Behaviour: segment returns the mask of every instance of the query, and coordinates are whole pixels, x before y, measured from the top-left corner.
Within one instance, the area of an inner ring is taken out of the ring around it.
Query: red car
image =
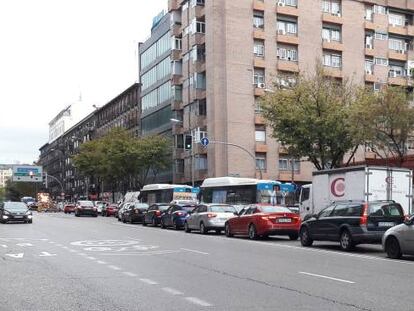
[[[102,212],[102,216],[106,216],[107,217],[116,215],[116,214],[118,210],[118,205],[116,204],[110,204],[104,208]]]
[[[247,236],[251,239],[256,239],[260,237],[267,237],[270,235],[287,235],[291,240],[295,240],[298,238],[298,234],[301,223],[299,215],[285,207],[277,206],[253,205],[247,208],[242,210],[237,216],[229,219],[225,224],[225,230],[226,236],[231,237],[234,235],[243,235]]]
[[[70,213],[68,214],[75,212],[75,208],[77,206],[74,204],[67,204],[65,205],[63,210],[65,214]]]

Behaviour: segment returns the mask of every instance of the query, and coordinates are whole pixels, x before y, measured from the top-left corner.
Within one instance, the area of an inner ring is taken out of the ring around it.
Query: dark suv
[[[339,241],[341,249],[348,251],[353,249],[356,244],[380,243],[383,235],[390,227],[403,223],[404,219],[404,213],[401,205],[393,201],[374,201],[369,203],[361,201],[344,201],[333,203],[329,206],[302,223],[300,230],[300,237],[302,246],[311,246],[314,240],[325,241]]]

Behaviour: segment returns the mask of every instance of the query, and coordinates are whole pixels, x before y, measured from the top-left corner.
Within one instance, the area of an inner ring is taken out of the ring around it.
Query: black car
[[[98,215],[98,211],[97,208],[92,201],[82,200],[83,201],[78,201],[75,208],[75,216],[78,217],[82,216],[83,215],[89,215],[95,217],[99,216]]]
[[[26,204],[22,202],[5,202],[0,205],[0,223],[17,222],[31,223],[33,222],[33,218],[32,213],[28,208]]]
[[[142,223],[144,219],[145,212],[146,212],[148,208],[148,204],[144,203],[131,203],[125,210],[122,214],[121,218],[124,223],[128,222],[133,223],[135,222]]]
[[[345,201],[334,203],[302,223],[300,230],[300,237],[302,246],[311,246],[314,240],[325,241],[339,241],[341,249],[348,251],[353,249],[356,244],[365,244],[380,243],[383,235],[390,227],[403,223],[404,219],[404,213],[401,205],[393,201],[375,201],[367,203],[362,201]]]
[[[166,203],[155,203],[150,206],[146,212],[144,216],[143,222],[142,223],[144,227],[148,224],[152,224],[154,226],[158,226],[160,223],[162,213],[168,209],[170,205]]]

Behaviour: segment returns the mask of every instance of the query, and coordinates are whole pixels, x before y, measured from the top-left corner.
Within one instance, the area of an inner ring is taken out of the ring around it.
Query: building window
[[[264,57],[265,50],[264,41],[262,40],[255,40],[254,43],[254,47],[253,52],[255,56],[260,57]]]
[[[373,41],[374,43],[373,34],[371,33],[366,33],[365,36],[365,48],[369,49],[373,49]]]
[[[388,66],[388,59],[382,58],[375,58],[375,64],[377,65],[384,66]]]
[[[260,97],[255,97],[255,114],[260,114],[264,111],[263,110]]]
[[[373,73],[374,63],[372,59],[366,59],[365,62],[365,73],[369,75],[372,75]]]
[[[266,153],[256,153],[256,169],[259,170],[265,171],[267,168]]]
[[[323,0],[322,3],[322,10],[324,13],[333,14],[331,15],[341,16],[341,1],[339,0]]]
[[[342,55],[332,54],[325,53],[323,56],[323,65],[328,67],[341,68],[342,66]]]
[[[259,87],[265,84],[265,70],[260,68],[255,68],[254,71],[253,80],[253,84],[257,87]]]
[[[406,16],[403,14],[401,14],[393,12],[392,13],[390,12],[388,16],[389,24],[395,27],[396,26],[402,27],[405,26],[406,20]]]
[[[374,5],[374,13],[378,14],[382,14],[383,15],[387,14],[387,10],[386,7],[378,5]]]
[[[365,12],[365,19],[369,21],[372,21],[373,19],[373,7],[372,5],[368,5],[367,7],[366,5]]]
[[[295,62],[298,61],[298,53],[296,48],[294,47],[278,47],[277,50],[277,58],[283,60],[291,61]]]
[[[183,134],[180,134],[175,136],[176,148],[180,148],[178,149],[184,148],[184,143]]]
[[[253,27],[255,28],[259,28],[263,29],[264,27],[264,13],[261,11],[254,11],[253,16]]]
[[[282,171],[292,171],[292,161],[293,163],[293,170],[296,172],[300,172],[300,165],[301,161],[299,160],[287,158],[280,158],[279,161],[279,170]]]
[[[297,27],[297,23],[296,21],[286,20],[278,20],[277,23],[277,33],[281,35],[286,35],[297,36],[297,31],[298,31]]]
[[[183,174],[184,172],[184,159],[178,159],[176,160],[175,161],[175,173],[178,174]]]
[[[278,0],[277,3],[278,6],[288,6],[297,7],[297,0]]]
[[[258,142],[265,143],[266,141],[266,134],[265,127],[263,126],[256,126],[255,133],[255,141]]]
[[[390,64],[389,77],[394,78],[401,77],[405,77],[407,76],[406,71],[404,64]]]
[[[208,169],[208,165],[207,156],[205,155],[198,155],[195,159],[195,169],[198,170],[206,170]]]
[[[180,38],[178,38],[174,36],[172,38],[172,49],[175,50],[181,50],[182,48],[182,39]]]
[[[387,33],[379,32],[375,32],[375,39],[380,40],[386,40],[388,39],[388,35]]]
[[[404,39],[394,38],[389,37],[389,49],[393,50],[400,53],[405,54],[408,48],[408,44],[406,43]]]
[[[322,31],[322,37],[323,41],[325,41],[329,42],[334,41],[341,42],[341,30],[339,27],[329,26],[324,25]]]
[[[205,22],[198,21],[194,19],[191,25],[191,29],[190,30],[192,34],[199,33],[205,34],[206,30],[206,27]]]

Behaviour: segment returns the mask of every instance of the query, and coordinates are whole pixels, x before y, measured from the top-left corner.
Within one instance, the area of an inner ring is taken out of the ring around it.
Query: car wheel
[[[203,222],[201,222],[200,225],[200,233],[203,234],[207,234],[208,232],[208,231]]]
[[[188,223],[186,222],[185,222],[184,227],[184,229],[186,233],[190,233],[191,232],[191,228],[190,230]]]
[[[32,224],[33,222],[33,220],[29,220],[28,223],[28,224]]]
[[[125,223],[127,222],[125,217],[122,217],[122,222]]]
[[[181,229],[180,228],[180,227],[177,222],[176,219],[173,224],[174,225],[174,229],[177,230]]]
[[[66,210],[64,213],[65,214],[67,214]]]
[[[226,223],[225,226],[225,235],[228,237],[233,237],[233,233],[232,235],[231,229],[229,223]]]
[[[248,229],[248,233],[249,239],[254,240],[256,240],[258,237],[257,231],[255,226],[252,224],[251,224]]]
[[[117,217],[118,221],[122,221],[121,220],[119,216]]]
[[[166,229],[165,223],[164,222],[162,218],[160,222],[160,226],[162,229]]]
[[[75,211],[75,216],[78,217],[80,216],[78,212],[77,214]]]
[[[311,237],[310,236],[308,228],[304,227],[303,226],[300,230],[300,237],[301,245],[305,247],[308,247],[312,245],[313,243],[313,241]]]
[[[353,249],[354,247],[354,243],[352,239],[352,237],[348,230],[343,230],[340,236],[340,245],[341,249],[345,251],[349,251]]]
[[[289,235],[289,239],[293,241],[298,239],[299,236],[296,232],[295,234],[291,234]]]
[[[402,254],[400,246],[398,240],[394,237],[389,237],[386,242],[385,245],[385,250],[387,254],[388,257],[394,259],[398,259],[402,257]]]

